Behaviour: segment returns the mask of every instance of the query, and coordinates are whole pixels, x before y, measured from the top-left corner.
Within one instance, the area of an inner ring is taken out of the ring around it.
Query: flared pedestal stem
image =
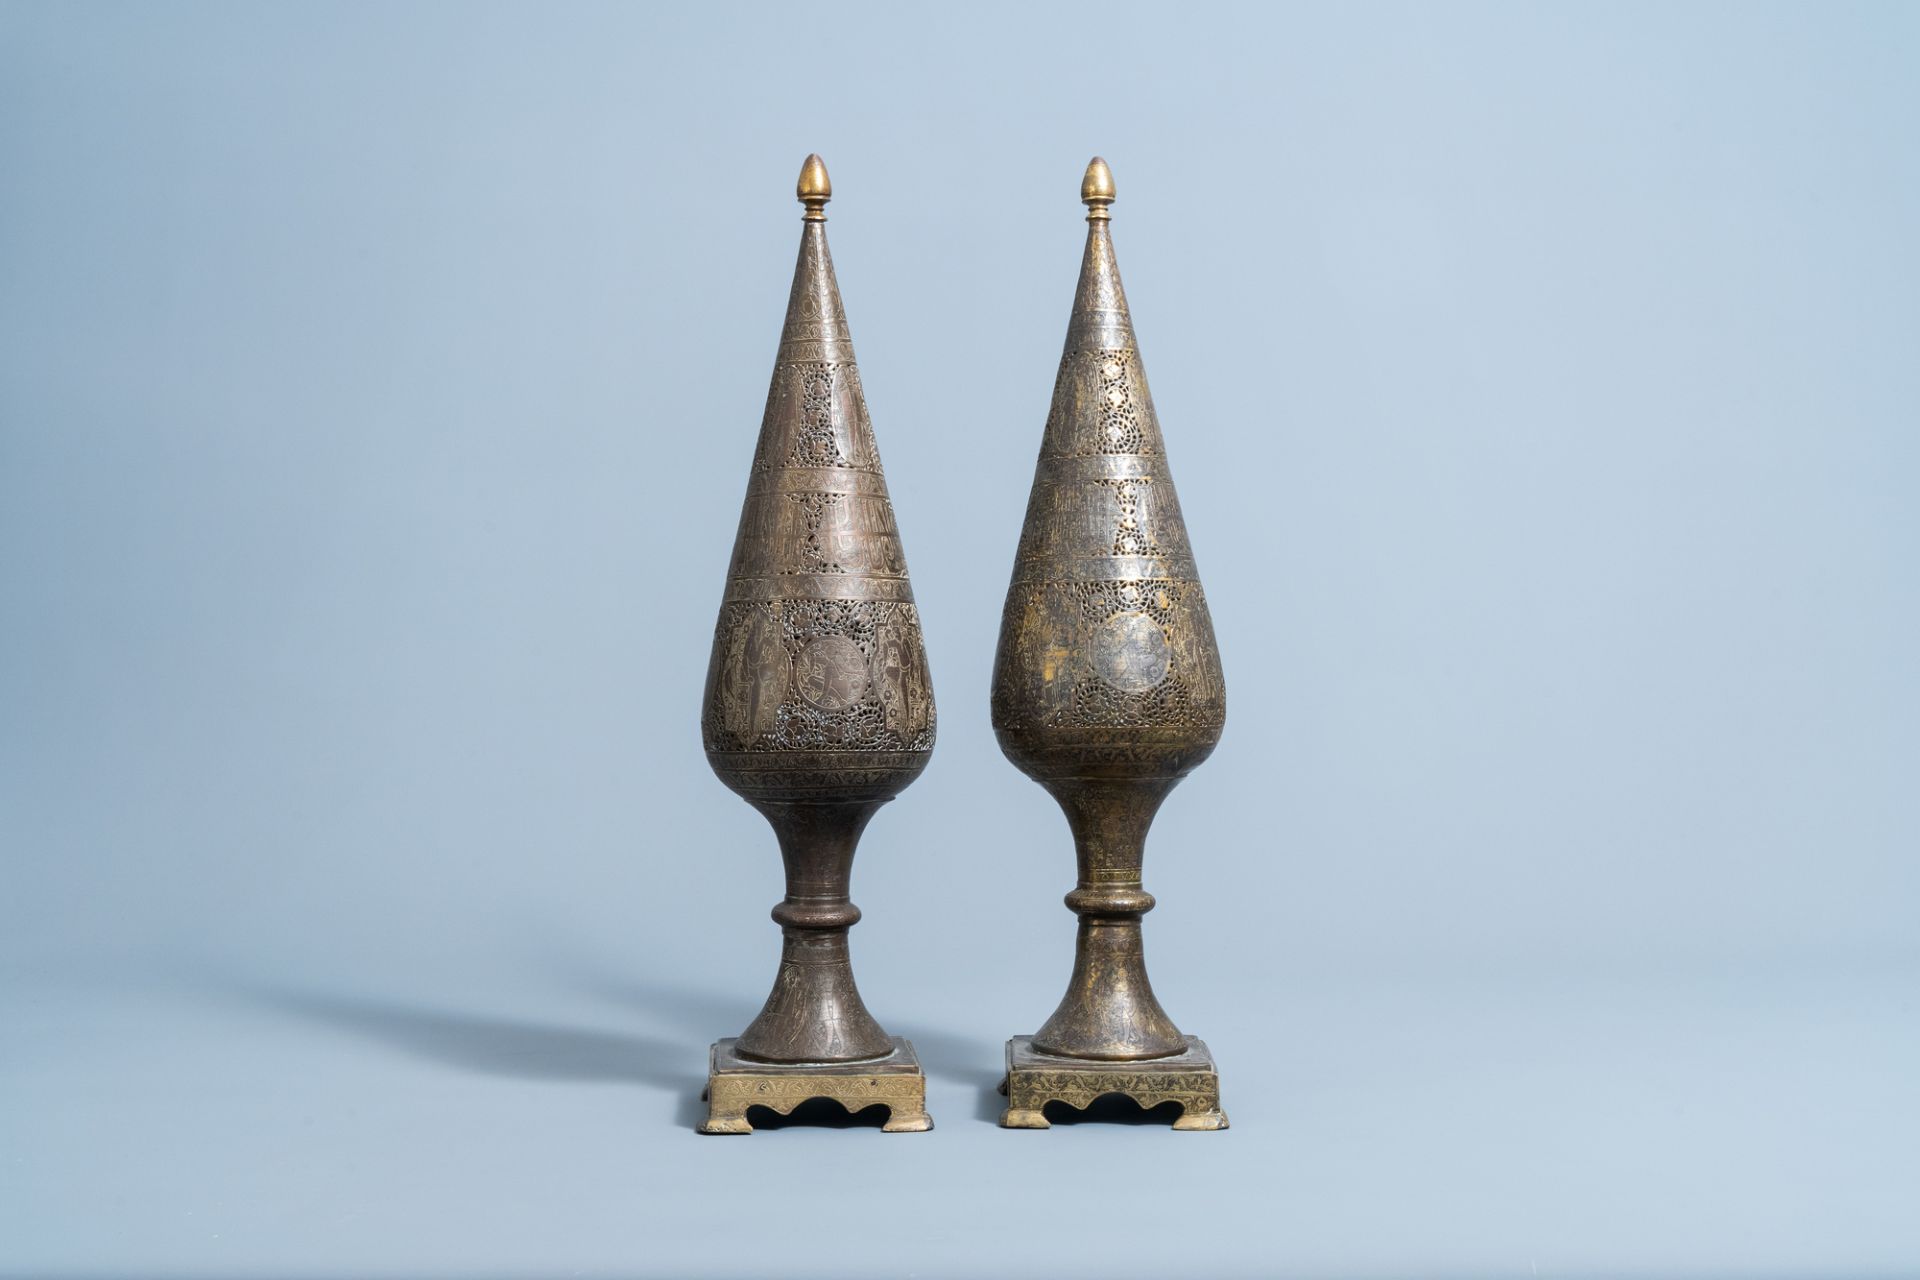
[[[1142,918],[1156,900],[1142,888],[1141,871],[1145,837],[1157,809],[1178,778],[1113,780],[1053,779],[1044,783],[1066,811],[1075,839],[1080,881],[1065,901],[1080,917],[1074,969],[1066,996],[1032,1041],[1033,1050],[1055,1056],[1114,1061],[1153,1059],[1185,1053],[1188,1042],[1158,1003],[1147,975],[1142,942]]]
[[[894,1050],[893,1042],[864,1006],[853,978],[846,933],[862,914],[849,900],[851,862],[862,832],[882,802],[836,803],[792,803],[763,801],[756,804],[776,830],[786,871],[787,894],[771,913],[784,932],[780,969],[764,1008],[732,1046],[740,1058],[773,1063],[840,1063],[882,1058]]]

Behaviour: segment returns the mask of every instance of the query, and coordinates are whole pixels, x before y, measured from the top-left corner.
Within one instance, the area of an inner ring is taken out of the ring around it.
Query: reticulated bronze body
[[[803,232],[786,318],[714,639],[703,711],[705,752],[718,777],[768,818],[778,837],[786,872],[787,896],[772,911],[783,932],[783,958],[766,1006],[738,1038],[714,1045],[704,1132],[748,1132],[747,1107],[760,1104],[784,1113],[809,1097],[833,1097],[855,1110],[878,1101],[891,1107],[888,1131],[925,1130],[924,1080],[910,1044],[885,1032],[862,1003],[851,969],[846,932],[861,916],[849,899],[850,865],[862,831],[875,812],[920,774],[936,736],[934,708],[917,614],[825,235],[826,171],[818,156],[809,157],[800,177]]]
[[[1154,997],[1143,958],[1141,922],[1155,900],[1141,885],[1144,842],[1155,813],[1172,788],[1213,751],[1224,726],[1225,696],[1220,659],[1130,319],[1108,225],[1114,185],[1104,160],[1094,159],[1082,185],[1089,229],[1076,295],[1003,617],[992,694],[992,720],[1004,754],[1062,804],[1075,839],[1079,881],[1065,902],[1080,916],[1075,965],[1066,996],[1038,1033],[1009,1042],[1006,1126],[1047,1127],[1040,1110],[1048,1100],[1083,1106],[1102,1093],[1123,1093],[1148,1106],[1170,1099],[1183,1104],[1177,1129],[1223,1129],[1217,1074],[1204,1043],[1182,1034]]]

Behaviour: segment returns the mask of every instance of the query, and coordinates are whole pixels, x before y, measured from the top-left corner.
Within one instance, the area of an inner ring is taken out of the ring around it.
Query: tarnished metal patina
[[[718,777],[768,818],[777,835],[786,870],[787,896],[772,912],[784,935],[781,965],[765,1007],[739,1037],[715,1044],[710,1067],[708,1133],[749,1132],[748,1106],[763,1105],[784,1113],[809,1097],[832,1097],[855,1109],[877,1102],[891,1107],[887,1131],[925,1131],[924,1078],[910,1043],[885,1032],[862,1003],[851,969],[846,934],[862,913],[849,901],[850,868],[857,843],[872,815],[923,771],[934,745],[935,714],[920,625],[825,234],[825,211],[832,189],[818,155],[807,158],[797,188],[805,210],[798,262],[713,646],[703,710],[705,752]]]
[[[1141,887],[1143,844],[1155,813],[1173,787],[1212,752],[1223,731],[1226,701],[1220,658],[1135,338],[1109,231],[1114,185],[1105,161],[1094,158],[1081,185],[1089,226],[1082,268],[1002,622],[992,693],[992,720],[1003,752],[1061,803],[1074,836],[1079,876],[1065,903],[1080,916],[1075,965],[1064,1000],[1035,1036],[1015,1038],[1008,1046],[1007,1127],[1047,1127],[1041,1108],[1050,1100],[1082,1107],[1103,1093],[1121,1093],[1149,1106],[1171,1099],[1183,1107],[1176,1129],[1224,1129],[1217,1074],[1205,1044],[1181,1032],[1154,998],[1143,958],[1141,921],[1156,900]]]

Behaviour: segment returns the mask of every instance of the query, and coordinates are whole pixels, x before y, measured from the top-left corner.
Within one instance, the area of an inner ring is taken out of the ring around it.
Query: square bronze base
[[[1103,1094],[1122,1094],[1147,1109],[1169,1100],[1180,1103],[1183,1111],[1172,1127],[1177,1130],[1201,1131],[1227,1129],[1229,1121],[1220,1106],[1219,1075],[1205,1042],[1189,1035],[1185,1052],[1166,1058],[1124,1062],[1059,1057],[1034,1050],[1031,1036],[1016,1036],[1007,1042],[1007,1076],[1000,1089],[1009,1099],[1000,1123],[1004,1128],[1050,1128],[1042,1108],[1051,1100],[1082,1110]]]
[[[842,1104],[851,1115],[873,1104],[885,1104],[890,1110],[883,1132],[923,1132],[933,1127],[925,1108],[925,1077],[910,1041],[893,1036],[894,1051],[886,1057],[851,1063],[778,1064],[745,1059],[734,1053],[735,1039],[724,1039],[711,1046],[709,1081],[704,1097],[709,1103],[709,1115],[698,1131],[707,1134],[744,1134],[753,1131],[746,1115],[749,1107],[762,1106],[784,1115],[811,1098],[829,1098]]]

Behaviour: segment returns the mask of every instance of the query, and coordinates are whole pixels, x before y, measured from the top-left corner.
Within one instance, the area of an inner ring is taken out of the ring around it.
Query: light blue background
[[[1920,1275],[1920,527],[1920,8],[1893,5],[634,7],[9,6],[0,13],[0,1271],[10,1276]],[[773,976],[778,862],[766,824],[710,777],[697,737],[699,687],[800,229],[791,183],[810,149],[832,167],[831,239],[927,631],[942,721],[932,768],[871,827],[855,873],[857,967],[871,1008],[929,1061],[932,1135],[796,1127],[723,1142],[690,1132],[707,1042],[744,1025]],[[998,756],[985,709],[994,634],[1081,250],[1080,169],[1095,151],[1114,164],[1119,257],[1225,656],[1232,712],[1221,749],[1167,804],[1150,846],[1148,948],[1167,1008],[1223,1062],[1232,1131],[1207,1136],[1115,1124],[1005,1134],[991,1124],[1002,1040],[1043,1020],[1068,975],[1070,843],[1053,803]]]

